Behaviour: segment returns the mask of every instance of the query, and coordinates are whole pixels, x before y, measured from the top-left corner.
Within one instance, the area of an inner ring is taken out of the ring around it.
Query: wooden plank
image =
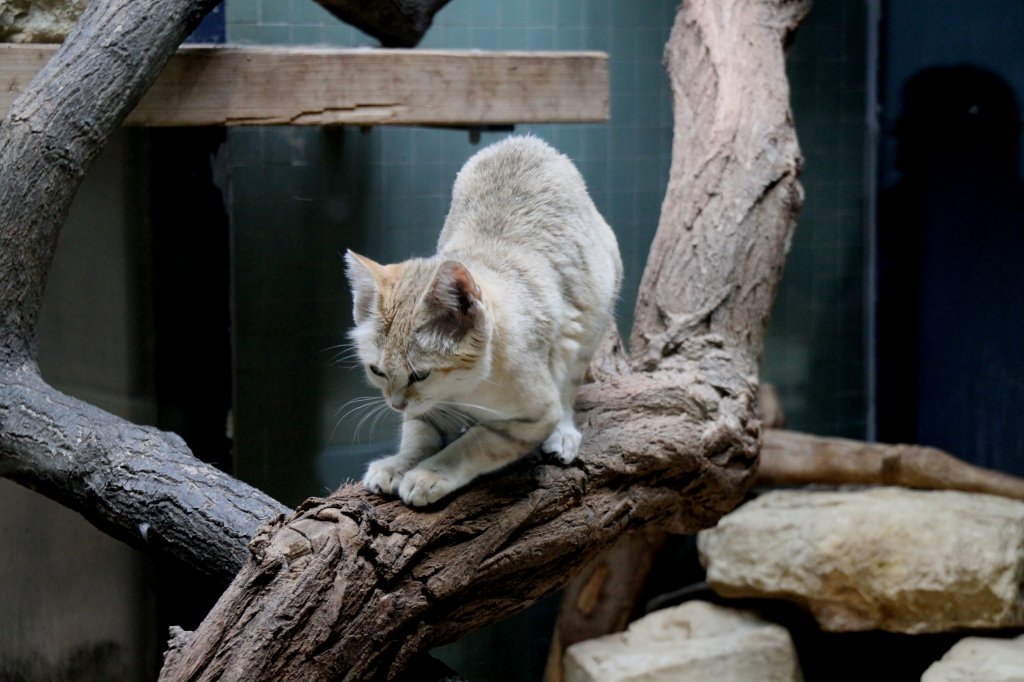
[[[214,125],[476,125],[605,121],[609,114],[609,88],[607,54],[600,52],[510,52],[307,48],[256,46],[188,46],[180,48],[149,92],[125,121],[129,125],[164,127]],[[16,97],[56,51],[57,45],[0,44],[0,111],[6,112]]]

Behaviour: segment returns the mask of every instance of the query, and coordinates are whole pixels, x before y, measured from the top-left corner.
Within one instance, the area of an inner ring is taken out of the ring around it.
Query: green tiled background
[[[355,397],[371,394],[357,368],[329,363],[334,354],[323,350],[344,342],[351,312],[340,254],[349,247],[385,263],[431,252],[448,207],[450,187],[459,168],[475,151],[509,133],[484,133],[479,145],[471,144],[466,130],[378,127],[371,129],[263,128],[233,129],[230,134],[234,258],[236,365],[235,433],[238,474],[291,502],[334,488],[343,477],[359,477],[367,456],[390,446],[396,424],[388,415],[359,427],[360,411],[339,422],[339,408]],[[637,3],[621,1],[454,1],[438,14],[421,47],[497,49],[596,49],[610,52],[611,124],[518,126],[516,132],[534,132],[568,155],[578,164],[597,205],[618,234],[626,272],[618,314],[626,329],[649,244],[655,230],[668,171],[671,136],[671,107],[661,59],[676,4],[666,0]],[[227,13],[229,42],[372,45],[375,41],[336,20],[309,0],[261,1],[230,0]]]
[[[865,330],[865,236],[866,63],[867,29],[866,4],[835,0],[815,2],[811,14],[799,30],[788,60],[794,116],[805,163],[802,179],[806,197],[775,304],[765,346],[762,379],[778,386],[789,427],[818,434],[865,438],[867,408]]]
[[[464,130],[377,127],[367,131],[351,128],[234,128],[229,135],[232,197],[234,317],[236,377],[234,415],[237,474],[290,504],[334,489],[345,477],[358,478],[369,457],[389,449],[397,426],[389,416],[362,418],[358,409],[342,420],[349,399],[371,395],[357,367],[332,361],[334,346],[345,342],[351,310],[341,255],[348,247],[384,262],[430,253],[447,209],[451,182],[464,161],[480,147],[508,133],[486,133],[475,147]],[[795,118],[805,157],[806,205],[795,237],[765,349],[763,376],[778,386],[791,428],[827,434],[863,436],[865,430],[863,220],[866,21],[864,3],[820,0],[799,33],[789,59]],[[618,235],[626,269],[619,324],[627,330],[638,283],[658,218],[668,171],[671,136],[670,94],[661,61],[677,0],[455,0],[438,14],[421,47],[496,49],[597,49],[610,53],[611,121],[605,124],[521,126],[550,142],[577,162],[597,205]],[[339,22],[310,0],[229,0],[228,42],[352,46],[374,46],[376,41]],[[517,652],[510,679],[539,679],[550,629],[549,607],[498,629],[477,633],[468,647],[448,656],[471,679],[506,679],[472,652],[499,646]]]
[[[430,252],[446,211],[450,184],[461,164],[476,150],[465,131],[415,128],[274,128],[233,128],[230,134],[237,377],[235,431],[239,474],[290,502],[333,488],[343,477],[357,477],[367,456],[388,446],[395,424],[387,415],[371,429],[372,417],[355,433],[362,413],[358,411],[339,422],[338,409],[353,398],[369,394],[358,371],[331,362],[330,347],[344,342],[350,307],[340,254],[349,247],[385,262]],[[800,32],[789,59],[795,117],[807,163],[803,178],[808,196],[780,290],[765,350],[763,377],[779,386],[790,427],[826,434],[861,436],[865,429],[863,263],[864,94],[865,12],[861,4],[833,0],[818,3]],[[422,47],[504,49],[596,49],[610,52],[612,120],[607,124],[520,126],[543,137],[576,161],[598,206],[618,234],[627,272],[619,312],[621,327],[628,329],[633,300],[658,217],[668,170],[671,133],[670,97],[661,59],[676,5],[675,1],[581,0],[456,0],[439,13]],[[231,0],[227,8],[229,42],[367,46],[376,41],[336,20],[310,0]],[[505,134],[485,133],[480,146]]]

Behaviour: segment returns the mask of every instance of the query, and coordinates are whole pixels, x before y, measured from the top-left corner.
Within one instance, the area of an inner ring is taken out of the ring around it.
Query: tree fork
[[[797,180],[801,161],[789,105],[789,89],[784,66],[784,50],[810,7],[810,0],[758,2],[683,2],[664,55],[674,100],[674,136],[669,185],[638,296],[630,345],[636,370],[664,365],[666,357],[679,352],[680,344],[700,333],[716,332],[738,351],[741,370],[757,376],[764,332],[803,195]],[[620,630],[636,607],[627,594],[606,592],[599,603],[583,607],[574,596],[586,589],[592,570],[573,579],[562,602],[546,672],[548,682],[561,680],[563,651],[574,642]],[[659,544],[657,530],[648,539],[634,538],[630,553],[605,552],[594,563],[620,575],[647,571]]]
[[[244,679],[249,680],[366,679],[398,676],[415,655],[517,611],[564,585],[571,575],[627,530],[645,528],[690,533],[712,524],[741,500],[755,473],[760,430],[753,409],[762,334],[802,197],[797,178],[801,162],[788,106],[783,47],[810,4],[783,0],[686,1],[679,12],[666,53],[675,103],[675,137],[669,186],[638,305],[632,372],[610,344],[591,370],[597,381],[582,387],[576,409],[584,440],[578,460],[568,467],[553,466],[534,456],[483,479],[443,504],[421,512],[367,493],[358,485],[345,486],[326,500],[309,500],[290,519],[265,526],[251,545],[253,556],[197,631],[177,636],[160,677],[164,680]]]
[[[215,0],[156,0],[142,4],[128,0],[94,0],[57,53],[10,108],[0,128],[0,366],[0,473],[47,495],[82,514],[101,529],[137,547],[158,548],[228,582],[244,561],[246,542],[261,522],[288,511],[270,497],[194,459],[185,444],[175,436],[132,424],[58,392],[40,379],[36,358],[36,326],[43,289],[60,230],[79,183],[112,132],[149,87],[176,47],[214,4]]]
[[[176,678],[175,668],[200,677],[208,665],[244,678],[275,677],[265,655],[246,660],[246,647],[259,641],[295,667],[295,679],[394,674],[415,653],[519,609],[565,582],[570,572],[628,528],[650,526],[685,532],[709,525],[737,502],[753,477],[758,432],[751,401],[761,330],[799,200],[797,152],[791,129],[775,130],[775,117],[756,121],[773,150],[768,182],[758,173],[751,188],[737,175],[703,184],[748,209],[739,217],[708,201],[704,221],[669,224],[667,207],[693,178],[679,177],[680,101],[675,82],[677,120],[672,179],[659,232],[670,246],[681,235],[705,261],[697,269],[696,307],[664,305],[673,290],[687,296],[690,285],[668,269],[653,276],[659,285],[678,279],[654,297],[661,324],[641,322],[637,362],[646,371],[610,377],[581,391],[580,409],[589,443],[575,466],[560,469],[530,459],[458,496],[446,508],[422,514],[347,487],[329,501],[304,504],[288,524],[277,522],[256,538],[248,564],[230,589],[196,635],[180,637],[163,675]],[[111,132],[155,77],[171,52],[213,3],[209,0],[154,0],[143,6],[123,0],[95,0],[54,59],[12,107],[0,130],[0,271],[0,307],[0,471],[80,511],[103,528],[137,544],[149,517],[140,518],[98,480],[120,466],[110,454],[151,454],[164,446],[186,458],[173,465],[184,472],[185,487],[135,487],[124,499],[149,502],[157,489],[193,508],[185,493],[208,473],[175,438],[122,422],[58,394],[39,380],[35,356],[35,328],[41,291],[60,227],[80,180]],[[696,46],[714,54],[745,53],[747,43],[770,51],[753,59],[781,65],[781,45],[799,17],[803,3],[730,4],[731,17],[717,16],[713,3],[691,3],[682,8],[672,43],[682,44],[683,22],[712,17]],[[767,80],[748,63],[722,75],[758,96],[774,88],[788,126],[787,92],[781,67]],[[198,536],[168,537],[167,549],[207,541],[211,550],[248,534],[217,532],[216,523],[237,528],[239,521],[216,516]],[[252,600],[214,647],[215,617],[229,614],[247,594]],[[721,219],[735,236],[737,221],[747,228],[768,226],[754,241],[713,236]],[[726,157],[744,159],[750,135],[718,143]],[[249,518],[275,515],[282,507],[259,492],[242,489],[263,510]],[[743,115],[730,117],[719,129],[750,133]],[[735,43],[723,52],[712,48],[720,33]],[[392,615],[388,630],[375,630],[379,614]],[[754,328],[748,336],[737,321],[746,315]],[[215,485],[207,488],[211,500],[226,497]],[[162,486],[161,476],[144,470],[148,482]],[[51,402],[60,403],[64,413],[47,414]],[[59,470],[71,458],[79,469]],[[736,290],[718,283],[743,281]],[[171,524],[189,522],[187,512]],[[302,626],[280,628],[289,619]],[[191,557],[202,563],[205,549]],[[762,96],[745,103],[763,105]]]
[[[37,365],[36,330],[42,293],[60,230],[82,178],[115,129],[157,77],[174,51],[217,0],[93,0],[56,54],[9,109],[0,127],[0,473],[77,511],[100,529],[134,546],[170,554],[228,583],[248,557],[246,545],[260,523],[290,511],[267,495],[195,459],[179,437],[132,424],[53,389],[41,379]],[[421,5],[425,10],[409,15],[418,25],[402,28],[400,15],[385,17],[388,28],[411,36],[430,25],[423,11],[435,12],[443,3],[436,0],[404,1],[403,8]],[[380,19],[368,19],[367,29],[377,30]]]

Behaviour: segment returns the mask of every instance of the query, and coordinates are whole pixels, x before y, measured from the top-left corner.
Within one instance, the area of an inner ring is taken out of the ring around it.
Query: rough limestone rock
[[[0,5],[0,42],[29,43],[50,43],[61,42],[74,25],[86,6],[88,0],[4,0]]]
[[[698,545],[711,587],[722,596],[789,599],[808,608],[826,631],[884,630],[909,633],[939,632],[966,628],[995,628],[1024,626],[1024,609],[1020,584],[1024,569],[1024,503],[994,496],[948,491],[913,491],[896,487],[848,491],[775,491],[754,500],[721,519],[717,527],[698,534]]]
[[[950,649],[941,659],[930,666],[921,678],[921,682],[1024,682],[1024,634],[1014,639],[1005,639],[970,637],[961,640]]]
[[[788,632],[780,626],[763,621],[751,613],[718,606],[704,602],[695,601],[655,612],[632,623],[627,631],[604,636],[575,644],[566,650],[564,682],[681,682],[713,680],[717,682],[790,682],[802,679],[793,644]]]

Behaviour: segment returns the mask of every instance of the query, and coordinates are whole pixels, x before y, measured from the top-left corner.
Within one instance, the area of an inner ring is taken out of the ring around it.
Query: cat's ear
[[[346,265],[346,274],[351,286],[353,301],[353,318],[358,326],[373,313],[383,276],[383,266],[370,259],[347,250],[345,255]]]
[[[440,325],[448,334],[457,338],[462,336],[476,325],[482,310],[481,290],[466,267],[455,261],[446,261],[441,264],[428,292],[425,302],[436,324]]]

